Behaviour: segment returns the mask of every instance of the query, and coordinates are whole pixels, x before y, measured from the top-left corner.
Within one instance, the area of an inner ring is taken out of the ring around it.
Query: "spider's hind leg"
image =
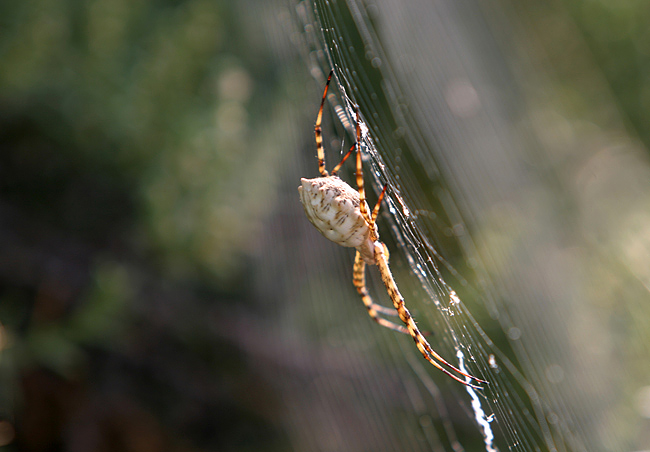
[[[373,302],[367,290],[365,283],[365,268],[366,264],[358,250],[356,253],[353,271],[353,280],[355,287],[360,295],[364,304],[368,311],[368,313],[374,321],[380,325],[398,332],[406,334],[410,334],[407,328],[389,321],[377,315],[380,313],[387,315],[397,316],[398,312],[394,309],[384,307]]]
[[[481,383],[487,383],[487,381],[478,378],[462,371],[442,358],[439,354],[434,351],[424,336],[419,330],[413,318],[407,308],[389,269],[387,261],[382,252],[377,258],[377,264],[383,281],[396,309],[399,313],[399,317],[407,326],[409,333],[415,342],[418,349],[426,360],[428,361],[435,367],[455,380],[467,386],[477,389],[483,389],[482,387],[474,385],[456,376],[442,366],[443,365],[463,376]]]

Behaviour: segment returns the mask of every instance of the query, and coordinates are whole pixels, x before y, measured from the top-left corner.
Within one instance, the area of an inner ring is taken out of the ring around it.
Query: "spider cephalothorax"
[[[353,282],[372,319],[379,324],[396,331],[411,335],[422,355],[437,368],[454,379],[464,384],[479,389],[483,389],[463,380],[441,366],[443,365],[465,377],[483,383],[487,382],[464,372],[449,363],[434,351],[420,330],[406,307],[388,266],[388,251],[385,245],[380,242],[376,220],[387,186],[383,189],[375,206],[371,213],[365,197],[360,146],[361,136],[358,106],[356,112],[356,142],[329,175],[325,167],[321,125],[323,109],[328,89],[333,74],[332,70],[327,80],[315,125],[315,134],[320,177],[309,179],[302,178],[298,189],[303,207],[310,222],[328,239],[343,246],[356,248],[356,253],[353,271]],[[383,282],[394,305],[394,309],[384,307],[373,302],[367,290],[365,282],[365,265],[377,265]],[[336,175],[343,164],[354,150],[356,153],[356,179],[358,191]],[[405,326],[398,325],[379,316],[379,314],[398,316]]]

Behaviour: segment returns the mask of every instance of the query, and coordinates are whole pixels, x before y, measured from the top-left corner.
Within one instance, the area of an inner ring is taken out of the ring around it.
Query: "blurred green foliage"
[[[639,137],[643,141],[645,149],[650,149],[650,130],[647,126],[650,122],[650,30],[648,26],[650,19],[650,9],[647,2],[642,0],[607,1],[603,0],[565,0],[561,3],[566,7],[566,12],[581,32],[579,39],[584,39],[591,53],[588,57],[601,72],[610,88],[616,103],[623,112],[627,122],[628,132]],[[570,68],[573,62],[567,61],[566,68]],[[569,49],[574,45],[564,40]],[[595,98],[600,99],[603,92]],[[561,54],[559,46],[557,55]]]
[[[101,242],[119,225],[136,230],[139,252],[158,254],[162,269],[186,275],[202,270],[227,280],[252,232],[261,207],[269,203],[272,191],[260,189],[268,180],[266,163],[276,150],[259,144],[264,130],[252,125],[248,114],[269,109],[271,93],[257,89],[249,68],[255,68],[257,78],[268,79],[261,61],[245,61],[254,54],[237,54],[246,38],[244,28],[237,27],[235,7],[227,2],[203,1],[171,2],[89,1],[23,2],[3,6],[4,30],[0,50],[3,66],[0,83],[5,138],[15,151],[4,154],[3,193],[22,203],[31,203],[39,215],[47,215],[47,221]],[[253,184],[241,184],[243,174]]]
[[[608,1],[602,0],[565,0],[564,3],[580,30],[592,54],[594,61],[606,79],[619,106],[627,117],[629,130],[643,141],[645,149],[650,149],[650,83],[650,17],[650,7],[645,0]]]
[[[264,384],[249,376],[239,354],[221,343],[219,304],[248,301],[249,287],[241,284],[260,221],[273,207],[276,159],[283,143],[268,144],[270,135],[287,120],[278,97],[272,60],[261,35],[251,33],[241,18],[241,5],[221,0],[160,1],[156,0],[32,0],[0,4],[0,262],[0,366],[3,384],[0,388],[0,443],[21,450],[60,450],[86,443],[84,450],[233,450],[273,450],[280,436],[254,404],[240,404],[252,385],[264,394]]]

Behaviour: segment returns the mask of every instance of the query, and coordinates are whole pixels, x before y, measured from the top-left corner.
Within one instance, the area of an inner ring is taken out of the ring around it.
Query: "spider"
[[[487,382],[464,372],[449,363],[433,350],[408,310],[395,282],[388,265],[389,252],[387,248],[379,239],[376,219],[388,185],[385,185],[374,208],[370,211],[365,195],[360,147],[361,137],[358,105],[356,109],[356,141],[337,166],[329,174],[325,167],[325,160],[321,124],[324,105],[328,89],[333,74],[333,70],[327,79],[315,124],[315,137],[320,177],[312,179],[301,178],[302,185],[298,187],[300,198],[309,221],[328,239],[345,247],[354,247],[356,251],[353,270],[353,282],[371,318],[380,325],[401,333],[409,334],[413,339],[418,349],[425,359],[438,369],[460,383],[478,389],[484,389],[463,380],[446,369],[442,365],[469,379],[483,384]],[[365,278],[365,265],[377,265],[381,278],[394,305],[394,309],[384,307],[373,302],[366,287]],[[356,150],[356,190],[336,175],[351,153]],[[379,316],[379,314],[398,316],[405,326],[396,324]]]

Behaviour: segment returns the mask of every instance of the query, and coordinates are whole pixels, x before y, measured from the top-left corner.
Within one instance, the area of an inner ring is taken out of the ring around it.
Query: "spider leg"
[[[367,309],[369,314],[374,321],[380,325],[401,333],[410,334],[408,329],[401,325],[396,324],[378,316],[378,312],[389,315],[399,315],[396,310],[378,305],[373,302],[367,290],[365,283],[365,262],[362,258],[358,250],[356,253],[353,271],[353,280],[355,287],[360,295],[364,304]]]
[[[371,216],[371,220],[373,225],[375,224],[381,204],[384,198],[388,185],[389,184],[385,184],[376,204],[373,209]],[[387,252],[388,254],[387,248],[383,245],[384,258],[387,262],[388,258]],[[429,336],[433,334],[428,331],[422,331],[421,334],[425,336]],[[395,310],[391,309],[391,311],[396,312]],[[397,313],[392,315],[398,315]]]
[[[354,144],[342,159],[338,165],[332,170],[331,174],[332,176],[336,175],[344,163],[348,158],[349,157],[356,146],[356,144]]]
[[[377,252],[376,259],[382,280],[395,307],[399,314],[400,319],[406,324],[409,333],[415,341],[417,347],[425,359],[441,371],[459,382],[476,389],[484,389],[481,387],[473,385],[461,379],[442,367],[439,363],[444,365],[461,375],[481,383],[488,383],[488,382],[468,374],[449,363],[433,350],[423,335],[419,330],[413,318],[406,307],[403,299],[392,276],[383,252]]]
[[[388,184],[385,184],[376,204],[374,208],[373,209],[371,217],[372,224],[374,224],[378,215],[379,209],[380,211],[380,206],[383,199],[388,186]]]
[[[356,179],[360,200],[360,204],[359,206],[361,214],[369,226],[374,225],[368,213],[368,209],[365,195],[365,191],[363,177],[363,170],[362,165],[360,144],[361,142],[360,121],[359,116],[359,109],[357,105],[356,110],[356,141],[355,145],[356,149]],[[374,241],[377,238],[373,238]]]
[[[322,129],[321,127],[323,110],[325,101],[329,85],[334,71],[333,68],[328,77],[324,90],[320,106],[315,124],[315,139],[317,148],[318,166],[321,176],[327,177],[328,173],[325,167],[325,157],[322,136]]]

